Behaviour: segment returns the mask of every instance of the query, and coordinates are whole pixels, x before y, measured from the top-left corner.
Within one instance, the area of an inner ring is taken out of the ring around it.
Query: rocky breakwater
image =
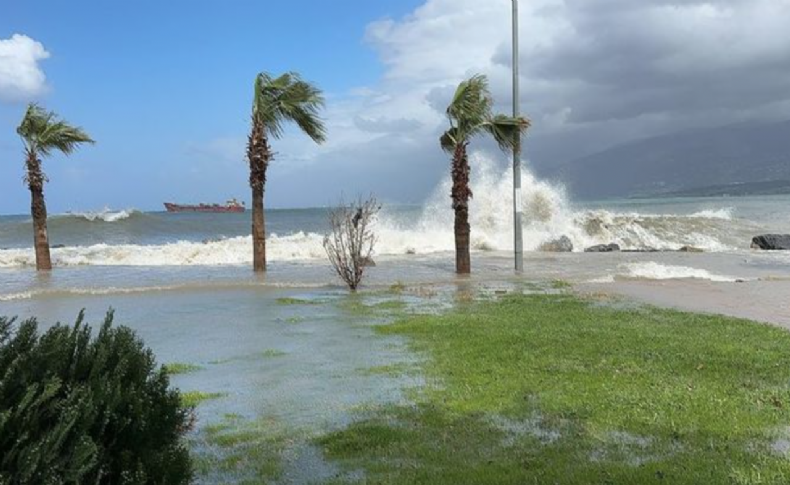
[[[790,235],[779,235],[771,234],[769,235],[762,235],[754,237],[751,245],[752,249],[769,250],[790,250]]]

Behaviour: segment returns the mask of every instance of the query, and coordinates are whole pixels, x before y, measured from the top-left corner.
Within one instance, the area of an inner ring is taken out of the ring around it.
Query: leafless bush
[[[329,215],[331,231],[324,239],[323,244],[331,264],[338,275],[348,286],[353,292],[357,289],[363,278],[366,267],[374,265],[371,258],[377,238],[371,228],[381,208],[374,196],[370,196],[366,201],[361,198],[347,205],[342,198],[339,204]]]

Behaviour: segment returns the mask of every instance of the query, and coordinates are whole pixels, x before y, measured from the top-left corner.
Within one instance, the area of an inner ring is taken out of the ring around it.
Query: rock
[[[701,253],[705,252],[702,249],[691,246],[684,246],[679,249],[678,248],[678,252],[693,253]]]
[[[563,236],[558,239],[544,243],[538,249],[543,252],[572,252],[574,248],[572,242],[567,236]]]
[[[790,235],[761,235],[753,238],[751,245],[752,249],[773,250],[790,250]]]
[[[592,253],[620,252],[622,250],[618,244],[613,243],[611,244],[605,244],[593,246],[585,249],[585,252]]]
[[[622,250],[622,252],[627,253],[654,253],[661,252],[661,251],[655,248],[645,247],[647,248],[631,249]]]
[[[372,258],[368,257],[361,260],[360,264],[364,267],[376,267],[376,263],[375,262]]]

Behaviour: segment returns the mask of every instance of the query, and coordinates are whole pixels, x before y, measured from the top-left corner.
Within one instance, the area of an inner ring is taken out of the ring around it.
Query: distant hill
[[[553,167],[544,166],[541,175],[562,181],[574,197],[585,199],[675,194],[721,191],[734,184],[775,182],[755,188],[770,189],[775,193],[788,185],[777,182],[790,180],[790,121],[776,123],[746,123],[705,130],[696,130],[651,138],[625,144]]]
[[[754,182],[748,182],[690,188],[676,191],[645,195],[631,196],[635,198],[650,197],[714,197],[729,196],[733,197],[742,196],[773,195],[779,195],[790,194],[790,180],[780,180],[778,181]]]

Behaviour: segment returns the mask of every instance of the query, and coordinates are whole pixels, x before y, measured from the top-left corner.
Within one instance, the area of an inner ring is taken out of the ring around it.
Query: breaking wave
[[[618,243],[623,249],[675,250],[685,246],[692,246],[708,251],[723,251],[747,247],[749,227],[733,217],[733,209],[709,210],[683,215],[624,213],[607,210],[580,210],[571,204],[562,187],[538,180],[526,169],[522,179],[525,250],[537,250],[545,242],[565,235],[572,241],[577,252],[596,244]],[[161,244],[107,244],[85,245],[52,249],[54,264],[61,266],[104,265],[154,266],[231,265],[251,263],[251,237],[240,236],[202,242],[180,241]],[[503,251],[512,248],[512,171],[504,170],[493,159],[480,154],[471,156],[473,201],[471,206],[472,248],[477,251]],[[436,189],[419,214],[406,220],[384,213],[376,225],[378,255],[397,255],[428,254],[453,251],[453,216],[449,197],[451,184],[448,176]],[[267,245],[269,259],[274,262],[323,259],[325,255],[322,245],[323,235],[313,232],[296,232],[291,234],[270,236]],[[152,216],[134,210],[106,211],[68,214],[54,218],[77,218],[87,223],[102,222],[114,223],[135,220],[136,227],[155,233],[168,230],[172,224],[164,224]],[[34,266],[34,255],[32,249],[0,249],[0,268]]]
[[[86,265],[109,266],[208,266],[248,264],[252,261],[252,246],[251,237],[237,237],[217,241],[197,242],[183,241],[160,245],[111,245],[103,244],[52,249],[53,264],[57,266],[82,266]],[[322,235],[298,233],[293,235],[282,237],[272,234],[267,243],[267,255],[271,260],[290,261],[323,258]],[[35,256],[31,250],[13,249],[0,252],[0,267],[35,266]]]
[[[116,222],[125,220],[137,215],[143,215],[143,213],[134,209],[131,209],[115,211],[108,208],[97,211],[79,212],[69,212],[62,214],[52,216],[52,219],[80,219],[92,222]]]
[[[667,265],[651,261],[646,262],[619,264],[617,274],[610,274],[588,280],[587,283],[598,284],[604,284],[613,283],[623,280],[658,280],[656,281],[687,279],[705,280],[715,282],[730,282],[730,283],[749,280],[746,278],[739,278],[712,273],[704,269],[673,265]]]
[[[654,262],[643,262],[623,265],[623,267],[626,271],[625,276],[629,278],[658,280],[681,279],[699,279],[717,282],[737,282],[739,278],[715,274],[703,269],[694,268],[682,266],[666,265]]]

